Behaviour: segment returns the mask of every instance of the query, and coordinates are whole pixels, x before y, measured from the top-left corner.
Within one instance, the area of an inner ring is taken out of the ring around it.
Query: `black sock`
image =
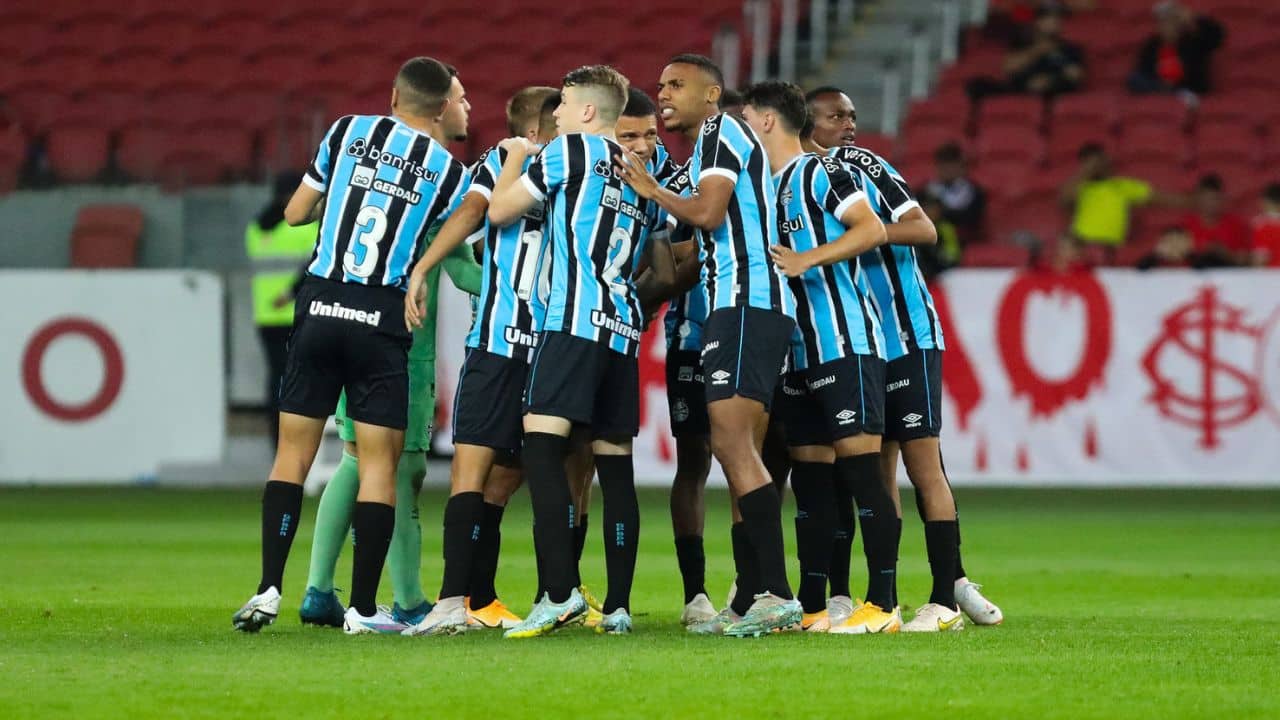
[[[759,583],[756,556],[744,523],[739,522],[732,525],[731,532],[732,548],[737,576],[735,594],[731,604],[732,610],[739,615],[744,615],[754,601],[754,596],[759,590]]]
[[[817,613],[825,608],[827,583],[835,532],[835,494],[833,485],[834,467],[831,463],[797,462],[792,465],[791,480],[797,511],[795,522],[797,555],[799,560],[801,577],[797,593],[805,613]]]
[[[894,532],[892,538],[892,546],[894,550],[893,558],[895,570],[894,579],[892,586],[892,602],[895,607],[899,605],[898,590],[896,582],[896,567],[900,559],[899,556],[900,544],[902,533],[903,522],[901,517],[895,517]]]
[[[793,599],[786,573],[785,551],[781,523],[781,506],[777,490],[771,483],[746,494],[739,498],[739,508],[757,560],[757,569],[760,587],[759,592],[768,592],[784,599]]]
[[[834,480],[836,523],[829,573],[830,595],[852,597],[850,586],[850,571],[853,542],[856,534],[856,517],[852,487],[846,479],[836,472]]]
[[[850,483],[857,504],[868,571],[868,588],[865,599],[885,610],[892,610],[895,600],[897,544],[895,540],[898,520],[894,504],[881,479],[880,457],[877,452],[836,459],[836,472]]]
[[[568,442],[567,438],[548,433],[532,432],[525,435],[523,453],[526,481],[532,500],[535,522],[536,549],[542,561],[545,585],[552,602],[560,603],[566,601],[575,585],[576,576],[573,552],[573,528],[575,520],[574,502],[570,493],[564,464]]]
[[[676,553],[684,589],[684,603],[690,603],[697,594],[706,594],[705,581],[705,573],[706,561],[703,540],[701,536],[694,535],[675,538]]]
[[[479,492],[463,492],[449,497],[444,510],[443,531],[444,571],[439,598],[459,597],[467,594],[475,551],[481,532],[481,525],[484,505],[483,494]]]
[[[932,589],[929,602],[942,605],[956,610],[956,603],[954,595],[955,563],[958,553],[956,542],[958,536],[956,520],[949,521],[925,521],[925,532],[927,553],[932,575]]]
[[[583,585],[580,574],[580,566],[588,531],[588,516],[584,513],[575,523],[573,539],[574,544],[575,560],[574,566],[575,580],[575,586],[579,586]]]
[[[481,519],[480,532],[473,554],[472,567],[468,583],[469,604],[472,609],[479,610],[492,603],[497,597],[495,585],[501,538],[500,527],[505,508],[501,505],[484,503]]]
[[[262,498],[261,553],[261,575],[257,592],[261,593],[273,586],[283,592],[282,582],[283,572],[298,525],[303,495],[303,485],[272,480],[266,483]]]
[[[363,617],[372,617],[376,612],[376,595],[395,523],[395,509],[391,505],[374,502],[356,502],[353,514],[353,567],[350,603]]]
[[[640,514],[634,479],[633,459],[631,455],[597,455],[595,459],[603,498],[604,519],[603,532],[608,583],[607,595],[602,607],[603,612],[607,614],[619,609],[629,610],[630,597],[635,572],[640,524]]]

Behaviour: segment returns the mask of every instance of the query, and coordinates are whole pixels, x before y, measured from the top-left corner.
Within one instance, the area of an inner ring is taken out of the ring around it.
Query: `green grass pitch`
[[[633,604],[638,631],[630,637],[604,637],[576,628],[542,639],[510,642],[491,632],[452,638],[345,637],[338,631],[303,628],[295,616],[305,580],[315,500],[309,498],[287,573],[281,620],[254,637],[232,632],[229,617],[254,588],[258,563],[258,493],[132,489],[0,489],[0,718],[456,718],[839,718],[1280,718],[1280,493],[1272,491],[959,490],[966,569],[1006,611],[1005,625],[948,635],[847,637],[791,634],[758,639],[690,637],[677,624],[681,598],[664,492],[643,491],[642,545]],[[527,609],[533,578],[528,500],[522,492],[506,517],[499,589],[516,610]],[[719,603],[731,579],[725,494],[713,491],[708,497],[708,586]],[[910,606],[926,601],[929,584],[920,523],[909,510],[902,545],[900,596]],[[430,595],[439,587],[441,491],[423,496],[423,577]],[[588,584],[603,591],[603,560],[596,526],[582,565]],[[349,585],[349,552],[339,567],[339,587]],[[855,555],[855,587],[866,581]]]

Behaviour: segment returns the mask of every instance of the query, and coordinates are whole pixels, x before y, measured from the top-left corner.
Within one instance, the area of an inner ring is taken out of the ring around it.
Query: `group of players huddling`
[[[302,621],[343,627],[347,633],[449,634],[480,627],[504,628],[507,638],[535,637],[578,622],[611,634],[629,633],[640,518],[630,453],[639,427],[638,351],[643,330],[666,303],[667,386],[678,468],[670,497],[676,552],[684,589],[683,623],[693,633],[751,637],[785,629],[850,634],[950,630],[1003,620],[961,568],[956,508],[939,453],[942,330],[911,246],[936,242],[936,232],[896,170],[876,154],[855,145],[854,105],[840,90],[763,81],[743,92],[740,113],[726,111],[723,74],[708,58],[678,54],[659,73],[657,104],[616,71],[600,64],[571,70],[560,87],[523,88],[507,105],[509,137],[467,169],[445,147],[465,137],[469,105],[454,68],[426,57],[409,60],[395,77],[390,116],[345,116],[332,125],[285,214],[291,225],[320,220],[317,247],[298,294],[288,365],[280,387],[280,443],[262,501],[262,573],[257,592],[232,618],[236,629],[255,632],[278,616],[283,572],[301,510],[303,485],[335,405],[347,448],[343,461],[351,482],[331,483],[321,501]],[[434,294],[440,268],[479,297],[456,392],[451,495],[444,509],[443,578],[436,603],[427,601],[418,578],[421,541],[416,502],[434,397],[433,366],[416,361],[423,326],[434,333]],[[530,490],[539,585],[533,607],[522,620],[494,592],[502,509],[522,481]],[[725,608],[717,611],[704,587],[703,489],[714,456],[731,487],[736,580]],[[915,489],[933,578],[931,597],[905,625],[898,607],[896,572],[902,521],[895,476],[900,454]],[[585,591],[578,573],[593,477],[600,480],[608,587],[602,604]],[[779,489],[790,473],[801,579],[794,595],[786,571]],[[353,578],[345,611],[333,588],[334,563],[350,526],[354,534]],[[863,600],[854,603],[849,580],[856,517],[861,526],[869,581]],[[674,163],[656,137],[658,123],[694,143],[688,163]],[[389,554],[395,605],[374,604],[379,580]],[[481,255],[478,281],[448,264],[472,262],[468,239]]]

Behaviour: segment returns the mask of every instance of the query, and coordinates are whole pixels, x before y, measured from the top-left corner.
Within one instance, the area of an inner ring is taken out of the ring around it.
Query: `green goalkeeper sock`
[[[308,585],[322,592],[333,592],[335,571],[338,558],[348,534],[359,485],[357,458],[344,451],[340,462],[319,501],[311,551]]]
[[[388,554],[388,566],[395,603],[407,610],[420,606],[426,599],[421,587],[420,575],[422,536],[419,520],[418,498],[426,473],[426,458],[424,452],[407,452],[402,454],[397,467],[396,488],[396,512],[395,525]]]

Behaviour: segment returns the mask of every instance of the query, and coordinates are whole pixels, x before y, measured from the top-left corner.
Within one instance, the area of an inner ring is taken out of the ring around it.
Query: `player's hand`
[[[805,260],[803,255],[790,248],[780,245],[771,245],[769,249],[775,264],[782,273],[788,277],[798,277],[811,268],[812,264]]]
[[[657,193],[659,186],[656,180],[648,171],[646,166],[635,154],[628,150],[624,150],[622,155],[615,162],[615,170],[622,179],[626,182],[642,197],[646,199],[652,199]]]
[[[427,289],[426,272],[419,273],[416,268],[410,277],[409,284],[404,301],[405,305],[405,328],[411,332],[416,328],[422,328],[425,311],[425,298]]]
[[[284,291],[273,299],[272,304],[273,309],[280,309],[286,307],[292,300],[292,294],[288,291]]]
[[[539,150],[539,146],[526,138],[522,137],[510,137],[499,142],[499,147],[506,151],[508,154],[519,153],[527,156],[536,154]]]

